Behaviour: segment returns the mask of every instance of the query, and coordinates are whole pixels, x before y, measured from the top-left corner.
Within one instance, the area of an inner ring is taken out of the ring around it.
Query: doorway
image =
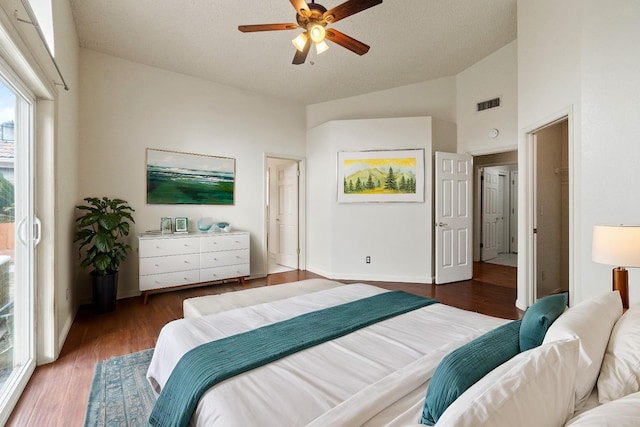
[[[535,163],[534,172],[534,214],[535,277],[535,298],[538,299],[553,293],[569,291],[569,177],[568,146],[568,119],[565,118],[533,133],[533,146]]]
[[[574,264],[574,238],[571,228],[573,224],[572,218],[574,210],[573,199],[573,147],[572,143],[573,107],[570,106],[524,129],[524,138],[521,146],[520,177],[521,191],[520,200],[523,204],[520,208],[524,215],[521,219],[520,234],[521,239],[519,256],[523,258],[518,273],[518,293],[515,306],[524,310],[542,296],[557,290],[569,291],[570,306],[573,302],[572,293],[573,287],[572,283]],[[553,254],[544,253],[545,248],[551,250]]]
[[[300,160],[288,158],[267,156],[266,161],[266,202],[265,213],[267,234],[266,239],[266,269],[267,275],[299,269],[300,265],[299,261],[300,249],[299,239],[300,231],[299,222],[300,214],[299,209],[300,205],[299,194]]]
[[[517,228],[518,218],[517,201],[518,189],[517,176],[518,172],[517,157],[517,151],[478,156],[474,156],[474,165],[476,180],[474,191],[474,262],[487,262],[517,267]]]
[[[474,263],[473,274],[474,279],[515,289],[517,284],[518,241],[517,236],[518,210],[517,206],[518,188],[518,153],[516,149],[512,151],[474,156],[474,174],[476,181],[474,188],[474,221],[473,254]]]

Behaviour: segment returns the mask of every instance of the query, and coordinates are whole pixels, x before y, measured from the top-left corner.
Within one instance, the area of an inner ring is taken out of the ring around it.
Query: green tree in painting
[[[407,190],[407,180],[406,180],[404,175],[400,178],[399,189],[402,192],[406,192]]]
[[[397,187],[396,178],[394,173],[392,167],[390,167],[387,176],[384,187],[385,190],[393,190],[397,191]]]
[[[367,190],[371,190],[375,188],[374,182],[373,181],[372,176],[370,173],[366,184],[366,188]]]
[[[348,191],[348,186],[347,181],[345,176],[344,180],[343,189],[344,193],[347,193]]]
[[[363,190],[363,186],[361,181],[359,177],[358,177],[356,181],[355,191],[358,192],[364,191]]]
[[[354,187],[353,182],[351,179],[349,182],[349,192],[353,192],[354,191]]]

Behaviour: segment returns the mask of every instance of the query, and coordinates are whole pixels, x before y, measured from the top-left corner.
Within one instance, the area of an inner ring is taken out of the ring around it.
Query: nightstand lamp
[[[613,290],[618,290],[621,296],[624,308],[629,308],[628,281],[628,272],[626,267],[640,267],[640,226],[629,226],[625,225],[615,226],[599,226],[594,226],[593,234],[592,257],[593,261],[599,263],[617,266],[613,270]]]

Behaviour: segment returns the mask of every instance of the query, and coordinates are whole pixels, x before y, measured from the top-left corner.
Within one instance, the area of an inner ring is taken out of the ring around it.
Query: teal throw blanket
[[[316,345],[345,335],[378,322],[437,302],[438,301],[398,291],[384,293],[347,303],[308,313],[283,321],[200,345],[186,353],[178,362],[158,398],[149,420],[151,426],[187,426],[201,396],[214,385],[234,376]]]

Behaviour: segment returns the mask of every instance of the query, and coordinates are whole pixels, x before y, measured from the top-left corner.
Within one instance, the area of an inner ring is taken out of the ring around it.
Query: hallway
[[[473,262],[473,280],[485,283],[516,289],[517,283],[517,268],[509,266],[495,264],[484,262]]]

